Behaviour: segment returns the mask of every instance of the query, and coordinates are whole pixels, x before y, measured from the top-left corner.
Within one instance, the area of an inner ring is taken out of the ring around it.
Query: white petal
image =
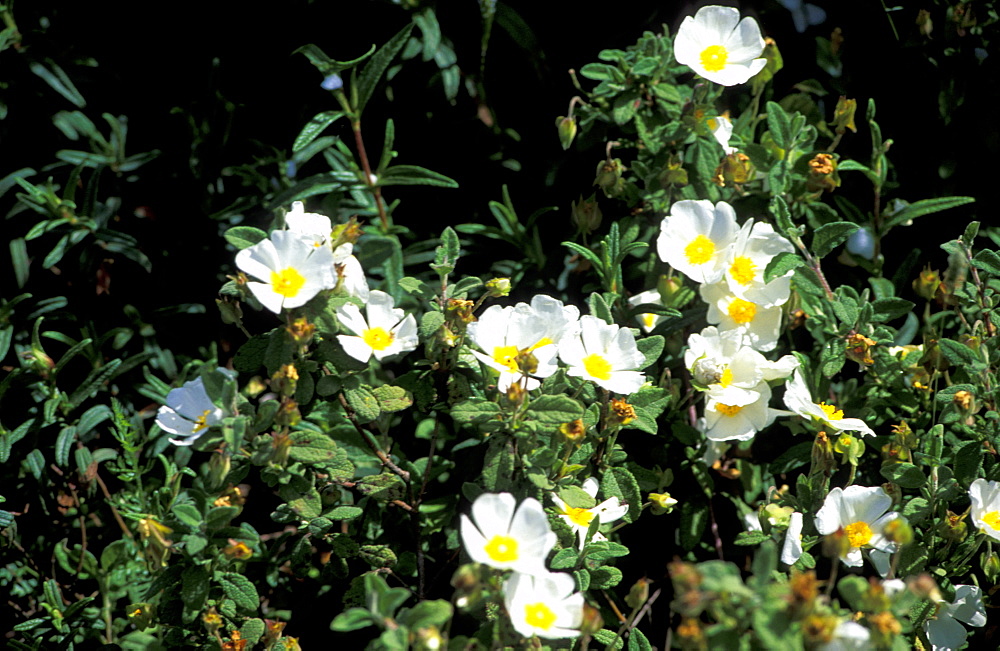
[[[950,614],[957,619],[975,627],[986,626],[986,614],[979,587],[970,585],[956,585],[955,600],[948,609]]]
[[[927,620],[924,625],[924,630],[935,651],[953,651],[965,644],[968,633],[962,624],[946,613],[939,611],[936,619]]]
[[[782,549],[781,556],[781,561],[788,565],[793,565],[801,556],[803,552],[801,537],[801,533],[803,525],[803,514],[799,512],[794,512],[791,516],[788,528]]]

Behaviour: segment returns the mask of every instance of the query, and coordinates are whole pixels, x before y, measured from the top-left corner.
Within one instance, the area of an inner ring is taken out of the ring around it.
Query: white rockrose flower
[[[629,330],[613,324],[608,324],[595,316],[585,315],[580,318],[580,334],[564,337],[560,342],[558,355],[569,366],[568,375],[589,380],[614,393],[628,395],[638,390],[645,382],[645,376],[637,370],[645,359],[637,347],[634,336]]]
[[[853,621],[841,621],[833,632],[833,639],[819,646],[817,651],[866,651],[871,648],[869,643],[871,634],[865,626]]]
[[[302,306],[320,292],[335,286],[333,253],[326,247],[315,248],[310,241],[291,231],[274,231],[269,238],[237,253],[236,264],[243,271],[259,281],[250,280],[246,285],[264,307],[279,314],[283,308],[293,308]]]
[[[289,231],[293,232],[310,241],[314,247],[318,248],[327,244],[332,232],[332,223],[329,217],[316,213],[305,213],[303,202],[297,201],[292,204],[292,208],[285,216],[285,223]]]
[[[759,431],[770,425],[779,416],[788,413],[767,407],[771,397],[771,390],[766,382],[760,382],[757,386],[743,394],[737,395],[733,394],[735,404],[723,403],[709,395],[706,401],[702,426],[702,431],[708,439],[714,441],[749,440]]]
[[[660,259],[699,283],[714,283],[722,279],[728,254],[738,232],[735,211],[727,202],[720,202],[714,205],[709,200],[682,200],[674,203],[661,223],[661,231],[657,241],[657,247]]]
[[[845,418],[843,411],[829,404],[813,402],[811,393],[800,370],[796,369],[791,380],[787,383],[784,398],[785,404],[793,412],[809,420],[816,419],[836,431],[857,431],[866,436],[875,436],[874,432],[863,420],[855,418]]]
[[[707,321],[718,326],[720,331],[737,331],[741,334],[742,343],[759,351],[766,352],[775,349],[780,333],[782,310],[781,306],[767,307],[739,297],[732,293],[726,281],[703,285],[699,289],[701,297],[708,305]]]
[[[553,492],[551,498],[559,513],[559,517],[566,522],[578,536],[581,550],[587,543],[586,536],[593,519],[597,518],[601,524],[605,524],[616,521],[621,518],[628,512],[629,506],[621,503],[618,497],[611,497],[591,508],[571,507]],[[591,477],[583,482],[582,489],[591,497],[596,498],[599,488],[599,484],[595,478]],[[607,540],[603,534],[596,532],[590,542]]]
[[[955,651],[966,643],[968,632],[960,622],[976,627],[986,626],[987,618],[979,587],[970,585],[955,585],[955,601],[950,604],[942,601],[937,606],[937,613],[925,621],[923,628],[935,651]]]
[[[870,550],[870,557],[876,568],[883,577],[887,574],[889,566],[889,555],[897,550],[897,545],[884,537],[884,529],[886,525],[899,517],[897,512],[887,512],[892,504],[892,498],[880,487],[866,487],[854,485],[844,489],[834,488],[827,496],[815,519],[816,529],[822,535],[836,534],[841,531],[848,541],[848,552],[840,558],[845,565],[853,567],[861,566],[863,562],[862,549]]]
[[[165,405],[159,408],[155,423],[164,431],[179,437],[168,440],[178,446],[189,446],[225,417],[225,412],[211,401],[204,386],[202,377],[184,383],[181,387],[172,389],[167,395]],[[236,378],[236,372],[223,368],[217,369],[231,378]]]
[[[472,518],[462,514],[460,529],[464,547],[472,560],[501,570],[510,569],[526,574],[547,574],[546,559],[556,542],[557,536],[550,529],[546,515],[540,503],[532,498],[527,498],[518,506],[514,497],[509,493],[484,493],[474,501],[471,510]]]
[[[710,5],[700,8],[693,17],[686,17],[678,29],[674,42],[674,56],[678,63],[686,65],[699,75],[715,83],[725,86],[731,86],[745,83],[764,68],[766,60],[761,58],[765,45],[759,26],[754,19],[747,17],[740,20],[739,10],[725,6]]]
[[[730,404],[746,404],[757,399],[749,393],[762,381],[769,381],[788,377],[798,365],[798,359],[788,354],[775,362],[768,360],[759,352],[742,344],[742,335],[734,330],[721,333],[714,325],[703,329],[701,333],[692,333],[688,339],[688,349],[685,353],[685,364],[699,388],[708,392],[711,397],[720,402]]]
[[[584,598],[582,593],[576,591],[576,582],[570,573],[550,573],[530,575],[517,572],[505,581],[503,588],[505,607],[515,630],[525,638],[536,636],[549,639],[570,638],[578,636],[583,617]]]
[[[725,277],[729,290],[737,297],[754,303],[763,307],[772,307],[782,305],[789,300],[790,293],[790,272],[767,283],[764,280],[764,273],[769,263],[781,252],[794,252],[792,244],[777,232],[767,223],[748,220],[741,229],[735,240],[725,267]]]
[[[978,529],[992,538],[1000,541],[1000,482],[987,480],[980,478],[972,482],[969,491],[971,502],[970,516],[973,523]]]
[[[526,390],[534,390],[541,384],[538,379],[550,376],[557,370],[556,357],[558,348],[555,342],[548,336],[553,324],[525,303],[515,307],[494,305],[486,309],[477,321],[468,325],[467,336],[482,351],[472,350],[474,356],[489,367],[499,372],[497,386],[499,391],[506,392],[512,384],[519,384]],[[560,309],[558,315],[565,315]],[[572,328],[568,323],[563,326]]]
[[[634,307],[646,304],[650,304],[663,305],[661,294],[655,289],[651,289],[634,295],[628,299],[628,303]],[[647,333],[651,332],[662,319],[667,318],[663,316],[651,313],[635,315],[643,331]]]
[[[418,344],[417,328],[414,316],[399,308],[394,308],[394,300],[389,294],[376,290],[372,290],[365,309],[367,318],[363,317],[358,307],[349,303],[337,308],[337,317],[343,326],[355,335],[338,335],[337,338],[347,354],[366,364],[373,355],[379,361],[392,356],[406,353],[415,349]]]

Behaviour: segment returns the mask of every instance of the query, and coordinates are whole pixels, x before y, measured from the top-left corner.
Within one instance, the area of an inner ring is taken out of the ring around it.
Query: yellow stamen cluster
[[[704,235],[699,235],[685,247],[684,252],[687,259],[691,264],[703,264],[709,261],[715,253],[715,245],[713,241]]]
[[[852,548],[859,548],[868,544],[873,537],[873,533],[868,523],[861,521],[857,521],[846,526],[845,531]]]
[[[732,417],[739,413],[743,408],[742,406],[727,405],[720,403],[716,403],[715,408],[718,412],[726,416]]]
[[[734,259],[729,271],[732,278],[741,285],[749,285],[755,278],[755,272],[756,266],[750,258],[743,256],[739,256]]]
[[[582,360],[584,368],[590,376],[599,380],[606,381],[610,379],[612,367],[610,363],[601,356],[595,353],[588,356]]]
[[[541,602],[531,604],[525,604],[525,622],[530,626],[544,630],[548,630],[555,624],[557,617],[553,611],[548,606]]]
[[[728,52],[724,46],[720,45],[711,45],[703,50],[700,55],[700,61],[705,70],[711,72],[716,72],[722,70],[726,64],[728,59]]]
[[[512,562],[518,559],[518,541],[512,537],[497,534],[485,546],[484,550],[491,559],[498,562]]]
[[[736,297],[729,305],[728,309],[728,313],[735,323],[740,324],[744,324],[752,322],[756,315],[756,304]]]
[[[271,282],[274,292],[287,298],[295,297],[303,287],[306,281],[305,277],[293,267],[289,267],[285,269],[271,273]]]
[[[394,338],[393,334],[380,327],[376,327],[365,330],[362,336],[363,341],[374,350],[382,351],[392,345]]]

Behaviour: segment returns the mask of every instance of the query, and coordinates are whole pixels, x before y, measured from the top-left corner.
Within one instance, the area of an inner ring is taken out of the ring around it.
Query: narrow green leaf
[[[103,383],[114,376],[115,372],[122,363],[122,359],[118,358],[112,360],[103,366],[91,372],[81,385],[69,396],[69,405],[71,409],[74,409],[90,396],[98,391]]]
[[[967,346],[951,339],[943,338],[938,340],[938,345],[942,353],[952,365],[959,366],[967,365],[979,362],[979,358],[977,354]]]
[[[294,51],[295,54],[302,54],[326,77],[340,72],[353,66],[369,57],[375,51],[376,47],[374,43],[366,53],[352,60],[344,61],[340,61],[334,60],[328,57],[323,50],[314,44],[307,44]]]
[[[794,136],[792,122],[788,115],[777,102],[767,101],[767,119],[768,127],[775,142],[781,149],[790,150],[794,142]]]
[[[395,35],[383,46],[377,50],[358,75],[356,88],[357,94],[357,105],[353,107],[359,114],[363,111],[374,90],[376,85],[391,62],[406,43],[413,28],[413,23],[407,25]]]
[[[27,281],[29,274],[29,261],[25,239],[21,238],[16,238],[9,241],[9,248],[11,255],[12,264],[18,289],[23,288]]]
[[[768,264],[765,271],[765,283],[769,282],[776,278],[781,277],[792,271],[796,268],[807,264],[799,255],[791,252],[784,251],[777,254]]]
[[[293,153],[297,153],[307,146],[321,134],[327,127],[346,115],[343,111],[324,111],[313,117],[303,128],[295,139],[292,149]]]
[[[971,263],[974,266],[996,276],[1000,277],[1000,255],[993,251],[989,250],[981,250],[975,256]]]
[[[914,464],[906,463],[898,463],[881,467],[880,474],[890,481],[897,484],[903,488],[913,489],[917,489],[923,486],[926,482],[927,478],[923,471]]]
[[[871,303],[873,310],[873,315],[872,320],[875,322],[887,322],[906,315],[911,312],[915,305],[913,302],[900,298],[892,297],[879,299]]]
[[[260,229],[248,226],[236,226],[227,230],[224,235],[225,239],[236,248],[242,250],[250,247],[269,237],[267,233]]]
[[[48,67],[37,61],[29,64],[29,69],[35,74],[44,80],[51,87],[76,107],[81,108],[86,107],[86,101],[66,74],[56,63],[50,60],[46,60]]]
[[[67,426],[62,428],[56,440],[55,451],[55,456],[56,464],[62,467],[66,467],[69,462],[69,458],[71,449],[76,440],[77,428],[74,426]]]
[[[377,184],[381,186],[404,185],[421,185],[438,187],[455,188],[460,187],[456,181],[442,174],[414,165],[396,165],[385,170],[377,180]]]
[[[970,203],[975,201],[974,197],[962,196],[950,196],[931,199],[922,200],[911,203],[888,217],[887,227],[898,225],[919,217]],[[844,169],[840,165],[837,169]]]
[[[849,222],[833,222],[819,227],[814,233],[811,248],[814,254],[820,258],[824,257],[829,253],[837,246],[843,242],[853,233],[858,230],[859,225]]]

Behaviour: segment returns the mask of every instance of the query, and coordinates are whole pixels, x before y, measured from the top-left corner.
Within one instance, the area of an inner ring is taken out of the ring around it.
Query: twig
[[[343,393],[339,393],[338,397],[350,420],[365,442],[382,463],[409,485],[410,480],[410,476],[408,472],[400,468],[379,448],[369,432],[358,423],[354,412],[349,406]]]

